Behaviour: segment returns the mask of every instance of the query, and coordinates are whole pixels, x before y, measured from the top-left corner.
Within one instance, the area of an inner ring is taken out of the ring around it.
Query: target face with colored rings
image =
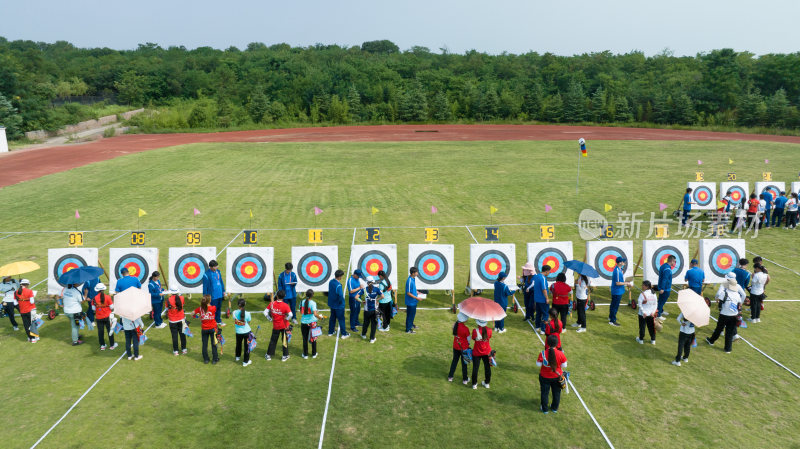
[[[443,281],[448,274],[449,268],[447,260],[441,252],[434,250],[428,250],[421,253],[415,260],[414,265],[419,271],[419,278],[423,283],[432,284],[436,284]]]
[[[497,279],[499,273],[502,272],[508,273],[510,264],[508,257],[503,252],[496,250],[487,250],[478,257],[476,267],[478,276],[485,282],[490,283],[494,283]]]
[[[363,272],[365,276],[369,275],[374,277],[377,279],[379,271],[383,270],[388,277],[392,272],[392,266],[390,258],[383,251],[371,250],[362,254],[359,259],[356,266]]]
[[[85,266],[87,266],[85,259],[80,256],[73,254],[67,254],[62,256],[56,261],[53,274],[55,279],[58,280],[61,275],[73,269]],[[66,286],[60,282],[59,285]]]
[[[208,267],[207,261],[200,255],[192,253],[188,253],[181,256],[174,265],[174,274],[175,278],[182,286],[190,288],[197,287],[202,284],[203,276]]]
[[[309,252],[301,257],[298,262],[298,274],[300,281],[309,286],[315,287],[323,284],[327,281],[332,270],[331,262],[324,254],[317,252]]]
[[[659,247],[653,254],[651,264],[652,268],[655,273],[659,273],[662,265],[667,262],[670,255],[675,256],[676,264],[674,268],[672,268],[672,278],[676,278],[681,272],[684,266],[685,262],[683,254],[676,248],[670,245]]]
[[[547,265],[551,267],[550,274],[546,277],[550,280],[556,279],[557,275],[565,270],[564,264],[566,263],[567,259],[565,255],[561,250],[554,248],[547,248],[536,254],[534,261],[536,272],[540,274],[542,266]]]
[[[238,256],[233,263],[233,278],[235,282],[244,287],[252,287],[256,286],[262,282],[266,275],[266,265],[263,259],[259,255],[251,253],[245,253]]]
[[[770,184],[763,188],[761,193],[763,193],[769,191],[772,195],[774,201],[774,199],[779,197],[780,195],[781,189],[774,185]]]
[[[693,201],[696,205],[701,206],[706,206],[710,204],[713,198],[713,194],[711,190],[706,186],[698,186],[692,193],[693,197]]]
[[[726,274],[732,271],[737,265],[739,260],[739,256],[736,250],[732,247],[728,245],[720,245],[712,250],[709,256],[708,265],[714,275],[724,278]]]
[[[146,284],[150,271],[147,261],[140,254],[125,254],[117,260],[114,270],[117,280],[123,277],[121,271],[124,267],[128,269],[128,274],[138,279],[139,283]]]
[[[747,197],[747,194],[743,188],[739,186],[730,187],[726,193],[730,198],[732,202],[737,203],[741,202],[745,198]]]
[[[610,246],[603,249],[596,254],[594,262],[595,267],[601,277],[608,280],[612,279],[613,272],[616,265],[616,258],[621,257],[626,258],[624,251],[618,247]]]

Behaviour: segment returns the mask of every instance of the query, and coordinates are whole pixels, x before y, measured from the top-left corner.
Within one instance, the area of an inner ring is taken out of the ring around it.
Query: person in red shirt
[[[557,340],[555,335],[549,335],[546,340],[546,344],[547,348],[539,354],[536,364],[540,369],[539,380],[541,392],[541,411],[546,414],[550,411],[557,413],[560,401],[561,388],[559,378],[563,375],[563,371],[567,366],[567,359],[563,352],[555,348]],[[552,390],[553,398],[552,402],[548,407],[548,402],[550,390]]]
[[[747,225],[749,229],[753,225],[753,221],[757,215],[760,202],[755,193],[751,193],[750,198],[747,203]]]
[[[211,299],[210,295],[204,295],[200,305],[194,312],[194,317],[201,319],[202,351],[203,359],[205,364],[209,364],[208,349],[209,340],[212,348],[212,354],[213,358],[212,363],[215,364],[219,361],[216,342],[214,335],[217,327],[217,323],[215,318],[216,308],[215,306],[210,305]]]
[[[184,309],[185,303],[185,299],[176,291],[170,291],[171,295],[167,297],[166,305],[167,307],[167,316],[172,339],[173,355],[179,356],[179,340],[180,342],[180,353],[187,354],[186,336],[183,332],[183,328],[185,323],[185,313]]]
[[[566,282],[566,276],[564,272],[557,274],[556,281],[550,288],[553,297],[552,301],[553,307],[559,312],[561,319],[561,326],[564,327],[566,323],[569,310],[570,296],[572,289]]]
[[[28,288],[30,281],[26,279],[21,279],[19,288],[14,293],[14,297],[17,302],[24,328],[29,342],[34,343],[38,341],[38,337],[33,336],[30,332],[31,322],[31,311],[35,309],[33,294],[32,290]]]
[[[453,358],[448,377],[449,382],[453,382],[456,366],[460,363],[462,370],[462,384],[467,385],[469,381],[466,362],[465,364],[463,360],[463,351],[470,348],[470,333],[465,323],[469,318],[464,314],[459,312],[456,322],[453,327]]]
[[[490,340],[492,336],[492,330],[486,327],[487,321],[476,320],[477,328],[472,331],[472,339],[474,340],[473,357],[472,388],[477,390],[477,383],[478,373],[481,362],[484,362],[484,368],[485,380],[481,383],[486,389],[490,388],[491,372],[491,367],[489,357],[492,350],[490,344]]]
[[[109,335],[109,349],[114,350],[118,345],[114,340],[114,335],[111,328],[110,318],[113,308],[113,298],[105,293],[106,287],[103,283],[97,283],[94,288],[96,294],[92,300],[91,306],[95,308],[95,321],[98,332],[98,338],[100,346],[100,350],[106,350],[105,335]]]
[[[293,316],[290,306],[284,302],[285,294],[284,290],[279,290],[275,296],[275,300],[271,302],[265,313],[271,314],[273,325],[273,330],[265,359],[269,361],[274,355],[278,338],[280,338],[282,345],[282,362],[289,359],[288,341],[286,335],[287,328],[289,328],[289,323]]]
[[[560,335],[563,331],[563,327],[562,323],[558,320],[558,310],[551,308],[549,311],[549,315],[550,319],[545,326],[545,334],[547,335],[545,342],[545,347],[548,348],[547,340],[548,341],[550,340],[547,337],[552,336],[556,337],[557,343],[555,347],[559,350],[562,350],[561,346]]]

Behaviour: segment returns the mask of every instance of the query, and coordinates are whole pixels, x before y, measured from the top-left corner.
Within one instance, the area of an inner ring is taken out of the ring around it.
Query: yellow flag
[[[251,220],[253,217],[253,213],[251,208],[249,211],[249,213]]]
[[[372,206],[371,210],[372,214],[373,215],[377,214],[379,211],[379,209],[373,206]]]
[[[490,206],[490,213],[491,215],[495,214],[498,210],[497,208],[491,205]]]
[[[717,208],[720,209],[726,207],[726,204],[720,201],[717,201]]]
[[[144,209],[139,208],[138,212],[138,216],[141,217],[145,215],[147,215],[146,211],[142,210]]]
[[[611,205],[606,203],[605,205],[604,203],[604,211],[606,212],[610,212],[608,211],[612,210],[612,206]]]
[[[729,164],[733,164],[735,162],[731,159],[729,159]]]

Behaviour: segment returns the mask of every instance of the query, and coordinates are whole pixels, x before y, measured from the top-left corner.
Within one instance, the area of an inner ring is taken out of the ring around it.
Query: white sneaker
[[[106,345],[101,345],[100,348],[101,352],[102,351],[106,350]]]
[[[469,377],[467,380],[463,380],[462,383],[464,385],[468,385],[469,383]]]
[[[162,322],[162,324],[155,327],[157,328],[160,329],[167,327],[167,324]]]
[[[663,316],[659,316],[661,317],[658,317],[659,320],[663,322],[667,319]]]
[[[15,331],[19,331],[19,327],[14,327],[13,330]]]
[[[128,359],[129,360],[133,360],[133,356],[129,356]]]
[[[477,389],[477,384],[473,384],[472,387],[473,390]]]
[[[118,343],[114,343],[110,348],[109,346],[109,350],[113,350],[117,348],[118,347]]]
[[[734,341],[738,340],[740,337],[737,333],[735,336],[734,334],[733,341]]]
[[[347,334],[343,336],[342,335],[341,339],[346,339],[350,337],[350,334]]]
[[[314,358],[317,358],[318,354],[314,354],[313,353],[312,358],[316,359]]]
[[[762,322],[761,321],[761,319],[759,318],[755,321],[758,323]]]
[[[640,344],[643,344],[643,340],[642,340],[637,337],[637,338],[634,340]]]
[[[186,353],[187,355],[188,350],[189,349],[184,349],[180,352],[185,355]]]
[[[300,356],[304,359],[308,359],[309,358],[308,355],[302,355]]]
[[[371,339],[369,343],[371,343],[369,344],[375,343],[376,339]]]
[[[661,315],[664,316],[669,316],[669,313],[667,311],[663,311]]]
[[[651,340],[651,344],[654,345],[656,344],[656,340]]]
[[[177,351],[173,351],[173,355],[175,356],[179,356],[179,352]]]
[[[249,366],[252,362],[252,360],[247,361],[249,362],[245,362],[241,365],[244,367]]]
[[[236,362],[240,361],[240,357],[235,357],[235,361],[238,361]]]
[[[676,366],[681,366],[681,362],[679,361],[674,361],[674,360],[670,363]]]
[[[448,382],[453,382],[453,379],[455,378],[451,377],[448,377]]]
[[[293,318],[292,321],[293,324],[298,324],[297,320]]]
[[[490,387],[490,384],[489,384],[484,381],[482,381],[481,384],[483,386],[487,389],[491,388]]]
[[[683,358],[682,361],[684,363],[688,363],[689,359],[687,358]]]
[[[286,355],[288,356],[283,356],[281,360],[283,362],[287,361],[290,357],[291,356]]]
[[[586,328],[580,328],[575,331],[578,333],[582,333],[586,332]]]
[[[537,331],[540,335],[544,335],[545,334],[544,331],[540,330],[542,329],[537,329]]]
[[[367,339],[367,336],[363,334],[361,335],[362,339]]]
[[[222,327],[225,327],[227,324],[223,322],[218,324],[220,325],[218,326]]]
[[[141,355],[138,356],[133,359],[137,361],[142,359],[144,357]]]

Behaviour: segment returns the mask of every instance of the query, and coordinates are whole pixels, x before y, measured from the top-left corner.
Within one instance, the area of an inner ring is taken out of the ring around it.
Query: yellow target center
[[[724,256],[720,258],[720,262],[722,265],[726,265],[730,262],[728,258]]]
[[[187,268],[187,270],[188,274],[192,275],[196,274],[196,268],[191,266]]]
[[[63,272],[65,273],[70,271],[74,269],[76,267],[69,267]]]
[[[368,271],[373,273],[378,271],[380,268],[379,264],[375,262],[374,262],[369,265],[369,269]]]
[[[137,275],[137,271],[136,267],[133,267],[129,268],[129,273],[130,275],[135,277]]]
[[[491,262],[489,265],[489,271],[493,272],[498,270],[498,264],[494,262]]]
[[[252,266],[249,266],[245,267],[245,273],[249,275],[252,274],[253,274],[254,270]]]
[[[606,263],[607,267],[610,269],[615,267],[616,266],[616,262],[611,260],[608,260]]]
[[[319,267],[314,265],[312,265],[309,269],[312,275],[316,275],[319,271]]]
[[[555,267],[555,262],[551,261],[549,261],[548,260],[547,265],[551,267],[551,269]]]
[[[433,262],[429,262],[426,266],[426,270],[429,272],[433,272],[436,268],[435,264]]]

